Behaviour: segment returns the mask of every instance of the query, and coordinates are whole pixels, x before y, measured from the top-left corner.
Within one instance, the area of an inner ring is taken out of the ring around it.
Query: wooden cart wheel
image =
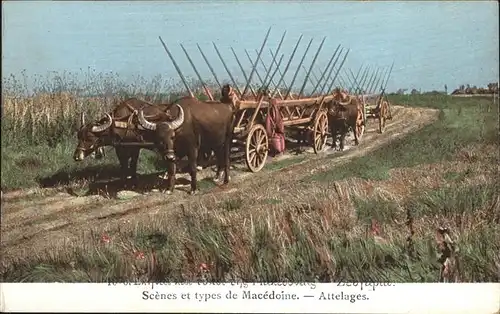
[[[363,102],[362,109],[360,110],[358,110],[358,115],[356,123],[356,128],[355,133],[356,131],[358,139],[359,141],[362,137],[364,133],[365,129],[365,105]]]
[[[247,136],[246,143],[246,163],[249,170],[253,172],[257,172],[261,170],[264,166],[266,162],[269,148],[267,132],[262,124],[256,124],[252,126]]]
[[[327,141],[328,131],[328,117],[325,111],[320,111],[316,116],[314,124],[313,135],[313,148],[315,153],[317,154],[322,151],[326,145]]]

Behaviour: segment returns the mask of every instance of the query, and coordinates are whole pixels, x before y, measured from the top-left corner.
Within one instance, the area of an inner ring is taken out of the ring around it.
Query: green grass
[[[368,199],[354,198],[354,204],[359,222],[364,224],[369,225],[372,220],[373,219],[381,223],[389,223],[397,219],[401,211],[397,203],[381,199]]]
[[[466,178],[469,173],[470,173],[470,169],[466,169],[468,170],[460,172],[450,171],[445,173],[444,178],[449,181],[460,181]]]
[[[387,145],[366,156],[359,157],[340,167],[315,174],[304,180],[308,181],[334,181],[354,176],[364,179],[384,180],[388,178],[388,171],[393,168],[408,167],[454,159],[459,150],[475,143],[497,144],[498,140],[498,105],[493,105],[491,98],[453,98],[449,96],[420,96],[394,96],[389,100],[393,103],[407,103],[412,106],[419,106],[440,109],[439,119],[435,122],[422,128],[416,132],[406,135],[402,140],[394,141]]]
[[[454,185],[450,187],[434,190],[427,191],[421,196],[407,205],[412,210],[414,217],[427,216],[434,213],[440,215],[457,219],[476,214],[476,212],[491,205],[491,202],[497,197],[500,186],[498,179],[493,184],[481,184],[463,188],[458,188]],[[488,212],[489,218],[498,220],[500,217],[494,217],[500,213],[497,208],[488,208],[492,212]]]
[[[75,162],[72,157],[76,144],[76,140],[62,142],[54,147],[48,147],[44,145],[31,146],[27,145],[10,145],[1,147],[2,155],[1,168],[2,172],[1,183],[2,190],[40,186],[44,186],[48,187],[76,182],[80,180],[92,180],[101,176],[106,176],[108,173],[118,177],[119,173],[119,163],[113,148],[106,148],[106,156],[100,160],[96,160],[89,157],[81,162]],[[141,150],[138,166],[138,173],[151,173],[164,170],[158,162],[158,158],[155,153],[147,150]]]

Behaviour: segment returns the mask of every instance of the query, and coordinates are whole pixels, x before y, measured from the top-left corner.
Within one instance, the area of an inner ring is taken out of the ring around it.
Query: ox
[[[362,109],[357,98],[347,94],[346,92],[336,88],[333,95],[333,99],[327,103],[330,129],[332,136],[332,148],[336,148],[337,134],[340,134],[340,150],[344,150],[345,138],[351,128],[354,134],[355,145],[359,145],[358,135],[356,131],[356,127],[359,111]]]
[[[138,121],[143,128],[154,131],[155,136],[154,141],[158,149],[168,163],[168,194],[172,193],[175,186],[176,160],[187,156],[191,181],[191,189],[190,194],[195,194],[197,190],[197,162],[200,154],[206,155],[215,152],[217,167],[215,178],[219,178],[221,171],[225,171],[223,184],[229,183],[230,153],[234,124],[235,102],[234,92],[227,84],[223,88],[221,101],[203,101],[190,97],[184,97],[179,99],[171,105],[167,111],[176,119],[172,121],[163,121],[155,122],[149,121],[144,115],[144,111],[140,110],[138,114]]]
[[[115,151],[120,163],[121,171],[121,178],[125,183],[130,176],[134,186],[137,182],[137,163],[141,146],[126,146],[114,145],[118,143],[132,143],[145,142],[153,136],[142,128],[137,128],[133,122],[134,114],[137,110],[142,109],[149,118],[166,119],[170,118],[165,110],[168,105],[154,105],[136,98],[130,98],[117,105],[110,115],[108,112],[105,117],[95,123],[86,124],[82,115],[81,127],[77,134],[78,144],[75,150],[73,157],[75,161],[81,161],[88,156],[95,153],[97,158],[102,156],[103,146],[115,146]],[[153,147],[141,147],[144,148],[153,149]]]

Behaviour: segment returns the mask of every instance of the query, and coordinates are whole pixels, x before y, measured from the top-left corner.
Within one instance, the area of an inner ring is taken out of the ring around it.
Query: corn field
[[[45,78],[37,77],[29,80],[24,73],[20,76],[24,78],[20,80],[13,75],[2,81],[2,145],[47,145],[53,147],[63,140],[74,137],[79,127],[79,116],[83,112],[92,120],[96,120],[118,103],[128,97],[137,97],[150,102],[163,102],[184,95],[184,89],[172,80],[165,80],[158,76],[148,81],[141,77],[134,79],[134,83],[126,83],[113,73],[105,74],[99,74],[89,71],[82,80],[78,75],[66,74],[61,76],[55,73]],[[197,86],[193,90],[199,97],[203,97],[201,85],[192,79],[190,85]],[[34,86],[30,89],[28,81],[32,81]],[[218,90],[214,89],[216,95]]]

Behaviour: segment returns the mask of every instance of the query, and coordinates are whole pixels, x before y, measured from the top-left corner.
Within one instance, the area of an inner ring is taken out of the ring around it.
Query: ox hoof
[[[203,170],[203,167],[199,166],[198,166],[195,168],[199,171]]]
[[[188,192],[190,193],[188,194],[193,195],[195,195],[199,192],[196,190],[192,191],[194,190],[192,190]]]
[[[164,194],[169,195],[173,194],[172,193],[172,191],[168,190],[164,191]]]

